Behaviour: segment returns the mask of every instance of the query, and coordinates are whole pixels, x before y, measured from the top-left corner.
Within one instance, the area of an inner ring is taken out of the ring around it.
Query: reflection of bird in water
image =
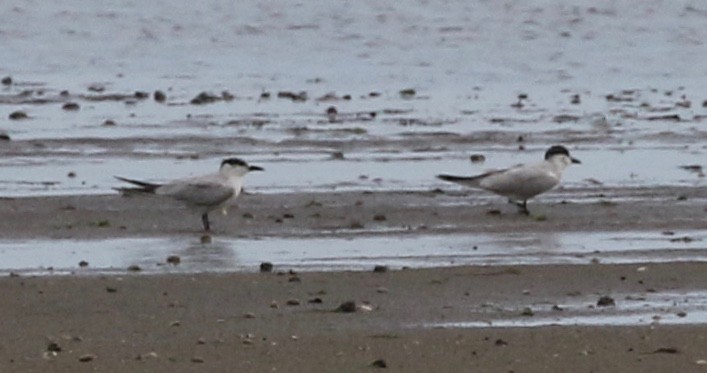
[[[190,178],[180,179],[163,184],[158,184],[129,179],[115,176],[120,180],[134,185],[137,187],[121,188],[115,188],[125,195],[137,193],[144,193],[167,197],[181,203],[191,210],[201,214],[204,231],[210,231],[210,225],[208,213],[219,208],[223,208],[236,199],[241,192],[244,176],[251,171],[262,171],[263,168],[256,166],[250,166],[243,160],[236,158],[230,158],[222,161],[220,168],[218,172]]]
[[[510,199],[518,205],[521,213],[529,214],[527,207],[527,200],[537,195],[546,192],[560,183],[562,173],[566,167],[573,163],[581,163],[580,161],[570,156],[569,152],[565,147],[557,145],[549,148],[545,154],[545,158],[542,162],[525,165],[519,165],[505,169],[488,172],[480,175],[470,177],[447,175],[438,175],[437,177],[443,180],[457,183],[461,185],[487,190]]]

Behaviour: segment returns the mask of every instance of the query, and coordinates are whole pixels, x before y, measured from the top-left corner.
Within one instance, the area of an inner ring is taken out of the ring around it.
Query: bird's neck
[[[548,160],[548,161],[553,167],[555,172],[559,175],[569,166],[570,162],[568,162],[569,160],[564,157],[553,157]]]

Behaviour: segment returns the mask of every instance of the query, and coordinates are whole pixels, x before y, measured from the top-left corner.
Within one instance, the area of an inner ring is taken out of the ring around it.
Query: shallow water
[[[566,143],[585,163],[567,173],[566,185],[703,185],[704,177],[678,168],[685,165],[704,165],[707,109],[703,104],[707,75],[699,62],[707,59],[703,3],[694,1],[636,4],[575,0],[559,3],[542,0],[520,3],[435,3],[410,1],[382,4],[369,0],[341,5],[319,0],[295,5],[280,1],[239,5],[215,0],[205,5],[185,1],[151,4],[121,0],[106,4],[75,0],[58,4],[0,3],[0,41],[5,48],[0,74],[13,77],[13,85],[0,87],[0,115],[5,118],[16,109],[27,112],[29,120],[2,120],[0,126],[13,140],[0,143],[0,196],[103,193],[115,185],[112,174],[159,181],[214,170],[222,157],[238,155],[269,170],[247,181],[255,192],[346,189],[419,189],[442,186],[432,177],[439,172],[471,173],[540,159],[544,150],[553,143]],[[200,91],[218,95],[229,90],[234,99],[202,105],[189,104]],[[150,94],[161,89],[167,96],[165,103],[131,97],[137,90]],[[307,99],[301,102],[277,97],[278,91],[307,92]],[[487,163],[471,165],[467,158],[476,152],[486,155]],[[340,113],[331,124],[324,111],[334,105]],[[61,110],[67,100],[80,104],[78,112]],[[415,95],[401,96],[400,89],[415,88]],[[100,95],[125,95],[97,101]],[[330,159],[340,151],[344,161]]]
[[[499,317],[497,312],[489,313],[489,317],[484,320],[466,321],[457,321],[424,325],[424,327],[441,328],[448,328],[527,327],[558,326],[595,326],[602,325],[615,326],[699,324],[704,323],[707,315],[706,293],[698,291],[682,293],[652,293],[641,296],[615,294],[616,306],[602,307],[595,306],[596,298],[572,299],[558,305],[562,310],[552,309],[552,305],[546,306],[532,306],[534,316],[520,316],[520,310],[505,310],[509,313],[514,313],[519,316],[505,318]]]
[[[468,265],[505,265],[623,263],[687,261],[707,261],[707,254],[704,250],[707,233],[699,230],[667,234],[645,232],[555,233],[509,235],[502,237],[494,235],[444,235],[408,236],[396,234],[354,238],[305,238],[215,239],[212,243],[203,244],[197,239],[188,237],[111,239],[107,240],[24,240],[0,241],[0,272],[9,272],[33,274],[100,273],[124,273],[129,265],[139,265],[143,273],[177,273],[257,271],[261,262],[272,262],[279,270],[370,270],[376,265],[386,265],[393,269]],[[167,265],[166,260],[169,255],[178,255],[182,262],[178,265]],[[79,261],[87,261],[90,266],[79,268]]]

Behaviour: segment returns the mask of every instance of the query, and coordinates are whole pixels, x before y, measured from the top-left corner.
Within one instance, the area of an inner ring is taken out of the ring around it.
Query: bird
[[[505,169],[491,171],[475,176],[458,176],[442,174],[436,176],[442,180],[452,182],[465,186],[489,191],[508,198],[519,207],[519,212],[528,215],[527,200],[533,197],[550,190],[559,184],[564,170],[571,164],[581,164],[579,160],[572,157],[567,149],[561,145],[554,145],[547,150],[543,161],[536,163],[518,165]]]
[[[211,228],[208,213],[219,208],[224,208],[225,214],[225,207],[237,198],[242,191],[243,179],[246,174],[253,171],[265,171],[262,167],[250,165],[241,159],[237,158],[229,158],[222,160],[219,171],[205,175],[175,180],[164,184],[151,183],[117,176],[114,177],[119,180],[134,185],[130,187],[114,188],[125,195],[138,194],[152,194],[169,198],[181,203],[189,209],[201,214],[202,223],[205,232],[210,232]]]

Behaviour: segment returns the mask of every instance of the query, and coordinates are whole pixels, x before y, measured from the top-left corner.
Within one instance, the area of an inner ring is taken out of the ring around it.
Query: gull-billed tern
[[[460,184],[466,186],[486,190],[508,198],[519,206],[521,212],[528,215],[527,200],[551,189],[559,184],[562,174],[566,167],[573,163],[582,163],[578,160],[570,156],[569,152],[564,146],[556,145],[549,148],[545,154],[545,158],[542,162],[524,165],[518,165],[505,169],[492,171],[472,177],[445,175],[437,175],[439,179]]]
[[[139,193],[144,193],[167,197],[182,203],[191,210],[201,214],[202,221],[204,230],[208,232],[210,228],[208,213],[219,208],[224,208],[237,198],[241,192],[244,176],[251,171],[264,171],[261,167],[248,165],[245,161],[237,158],[229,158],[223,160],[218,172],[190,178],[180,179],[163,184],[150,183],[116,176],[119,180],[135,185],[137,187],[121,188],[115,188],[124,194]]]

